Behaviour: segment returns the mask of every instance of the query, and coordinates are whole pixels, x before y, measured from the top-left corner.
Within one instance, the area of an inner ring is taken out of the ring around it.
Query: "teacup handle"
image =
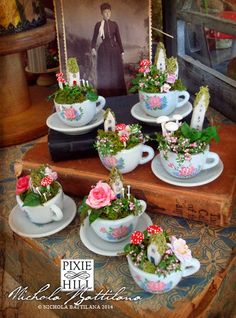
[[[139,164],[144,164],[153,159],[154,155],[155,154],[153,149],[152,148],[152,147],[144,145],[142,147],[142,153],[145,152],[149,153],[148,154],[147,156],[143,157],[141,157],[140,161],[139,159]]]
[[[209,159],[213,159],[213,161],[211,162],[205,162],[204,166],[203,164],[202,170],[210,169],[211,168],[215,166],[219,163],[220,160],[218,154],[217,154],[213,152],[207,152],[206,159],[206,160]]]
[[[178,102],[176,108],[182,107],[185,103],[186,105],[186,101],[187,103],[190,97],[190,94],[186,91],[179,91],[178,94],[178,98],[183,96],[184,98],[184,99]]]
[[[56,205],[55,204],[51,204],[50,206],[50,210],[54,213],[52,215],[52,220],[55,221],[60,221],[63,217],[63,213],[61,209]]]
[[[182,276],[185,277],[189,276],[197,272],[200,268],[200,263],[197,259],[193,258],[192,258],[190,262],[184,264],[184,267],[182,271]]]
[[[98,96],[98,98],[96,102],[96,104],[98,104],[100,105],[96,106],[96,113],[97,113],[102,109],[103,109],[106,103],[106,101],[104,97],[102,96]]]

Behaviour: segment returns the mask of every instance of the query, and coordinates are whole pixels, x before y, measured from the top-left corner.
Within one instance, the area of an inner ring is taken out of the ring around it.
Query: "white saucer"
[[[138,120],[139,120],[148,124],[154,125],[152,124],[158,125],[160,125],[156,123],[157,118],[147,115],[142,108],[140,103],[137,103],[132,107],[131,112],[132,116]],[[174,115],[176,114],[180,114],[182,117],[183,118],[190,114],[192,110],[192,104],[189,102],[188,102],[179,108],[176,108],[175,111],[168,115],[170,118]]]
[[[124,247],[128,242],[129,244],[130,238],[128,237],[125,241],[113,243],[107,242],[98,237],[89,224],[88,216],[85,220],[83,225],[81,225],[80,230],[80,237],[83,244],[91,251],[95,253],[100,255],[111,256],[120,256],[117,254],[125,252],[123,251]],[[137,225],[135,229],[135,230],[144,231],[149,225],[153,224],[151,218],[145,213],[143,213],[140,217]]]
[[[64,215],[62,220],[49,223],[45,224],[36,224],[31,222],[24,211],[21,210],[18,205],[13,208],[9,216],[9,225],[12,230],[17,234],[21,236],[33,238],[39,238],[48,236],[56,233],[63,229],[68,225],[69,225],[74,218],[76,213],[76,205],[73,199],[66,195],[64,195],[64,206],[63,213]]]
[[[216,166],[210,169],[205,170],[201,171],[198,175],[192,178],[186,179],[182,179],[174,177],[167,173],[167,172],[163,167],[161,163],[160,157],[159,153],[153,160],[151,166],[152,171],[156,177],[165,182],[174,185],[185,187],[189,187],[200,186],[206,184],[207,184],[218,178],[221,174],[224,168],[223,163],[220,159],[220,162]]]
[[[67,125],[62,122],[56,112],[50,115],[47,119],[46,123],[48,127],[52,129],[63,133],[69,135],[80,135],[85,134],[92,130],[104,122],[104,115],[105,111],[101,109],[96,115],[92,121],[86,125],[81,127],[72,127]]]

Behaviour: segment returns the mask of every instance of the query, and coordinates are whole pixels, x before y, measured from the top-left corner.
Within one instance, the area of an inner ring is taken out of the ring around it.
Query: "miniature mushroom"
[[[177,123],[173,122],[167,122],[165,125],[165,129],[170,132],[174,132],[174,131],[178,130],[179,126]]]
[[[173,115],[172,119],[177,121],[176,122],[179,126],[179,120],[182,120],[183,119],[182,115],[178,114],[174,114],[176,115]]]
[[[169,120],[171,119],[167,116],[161,116],[156,119],[157,124],[161,124],[162,131],[163,137],[166,133],[165,125],[168,121]]]

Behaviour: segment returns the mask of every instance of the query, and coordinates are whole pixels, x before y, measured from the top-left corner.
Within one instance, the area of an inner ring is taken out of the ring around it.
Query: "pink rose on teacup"
[[[128,227],[126,226],[121,226],[118,228],[113,229],[112,236],[115,238],[120,238],[124,237],[127,233],[128,231]]]
[[[91,208],[98,209],[105,206],[110,205],[111,201],[116,199],[116,197],[112,189],[109,184],[105,183],[106,182],[99,181],[95,187],[90,190],[90,192],[86,201],[86,204],[90,206]]]
[[[151,108],[159,107],[158,108],[161,106],[161,99],[158,95],[157,97],[153,96],[151,98],[150,96],[149,103]]]
[[[29,181],[30,177],[28,174],[27,176],[21,177],[18,179],[16,186],[16,194],[19,195],[24,192],[28,190],[30,187]]]
[[[75,119],[76,117],[76,112],[73,107],[72,107],[65,109],[64,114],[67,119]]]
[[[147,288],[151,290],[152,292],[161,291],[165,289],[165,283],[161,282],[159,282],[149,281],[147,284]]]
[[[181,238],[178,239],[174,236],[172,236],[171,239],[171,243],[166,244],[168,245],[179,260],[184,263],[192,259],[191,251],[186,243],[186,241]]]

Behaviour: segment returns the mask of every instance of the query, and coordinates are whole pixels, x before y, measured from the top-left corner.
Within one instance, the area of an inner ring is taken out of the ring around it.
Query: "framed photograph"
[[[138,67],[138,62],[142,59],[147,58],[151,59],[151,0],[111,0],[107,1],[87,0],[54,0],[55,11],[60,64],[62,72],[66,74],[66,62],[69,57],[76,57],[80,70],[81,77],[90,82],[97,90],[99,95],[105,96],[111,96],[126,95],[130,85],[130,82]]]

